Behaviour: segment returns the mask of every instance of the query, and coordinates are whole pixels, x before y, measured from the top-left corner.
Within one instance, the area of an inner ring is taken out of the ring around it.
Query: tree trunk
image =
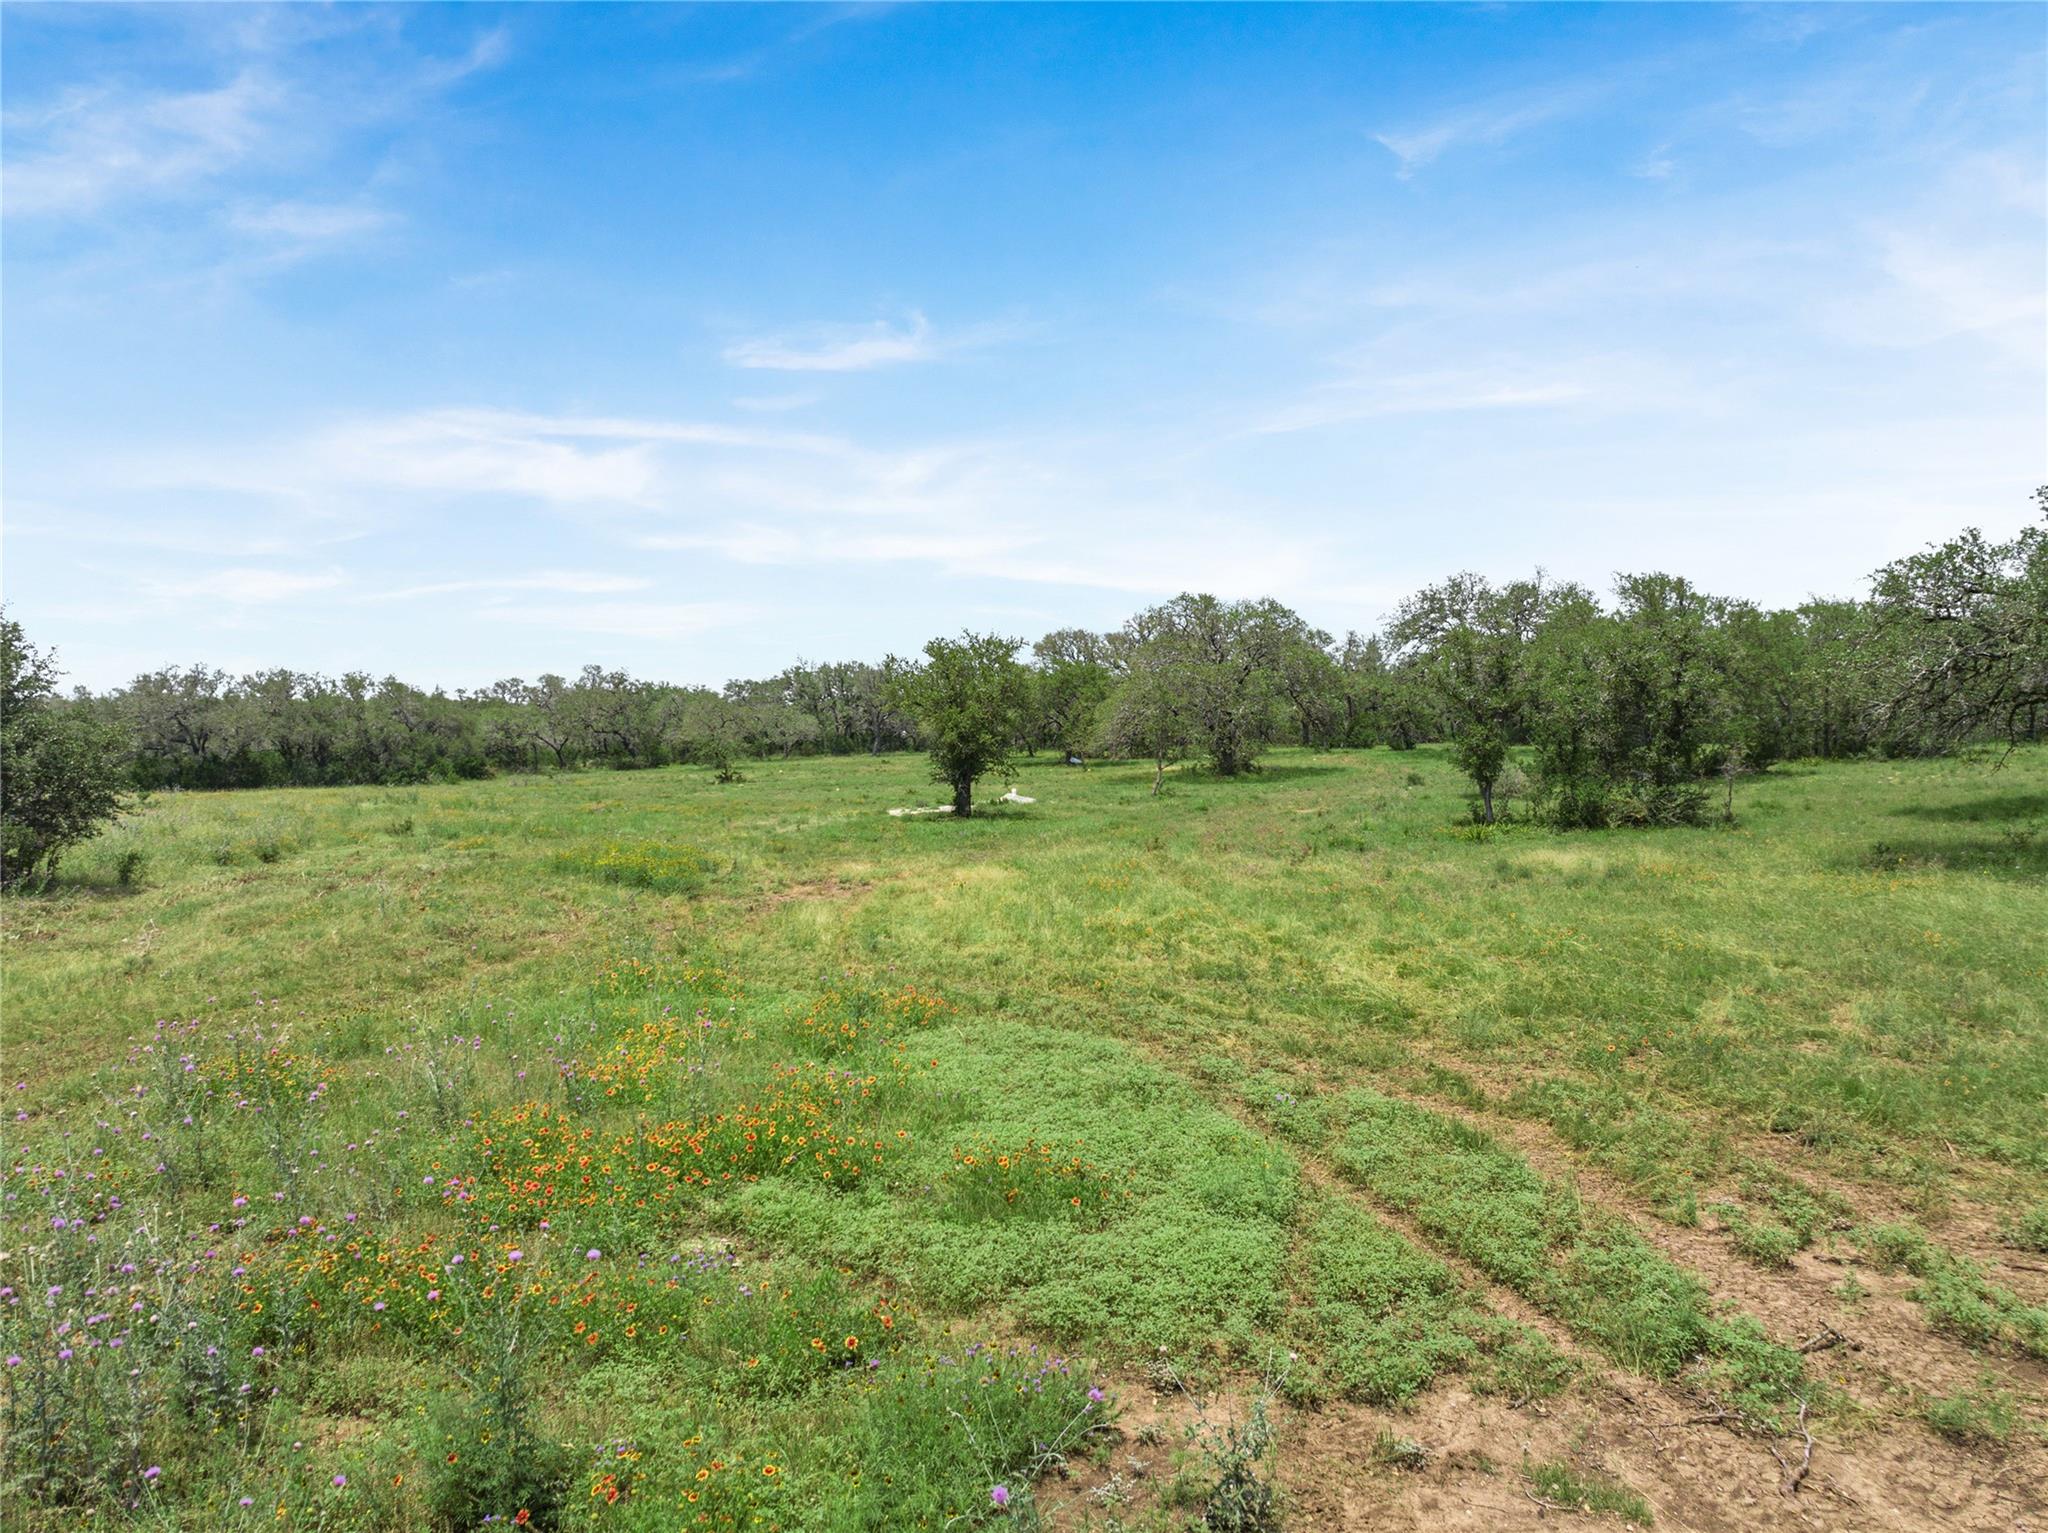
[[[1495,823],[1495,815],[1493,803],[1494,784],[1490,782],[1479,783],[1482,800],[1485,824],[1491,825]]]
[[[958,817],[971,817],[971,780],[964,780],[954,783],[953,814]]]
[[[1155,776],[1150,795],[1157,797],[1160,793],[1163,782],[1164,760],[1163,755],[1155,758]]]

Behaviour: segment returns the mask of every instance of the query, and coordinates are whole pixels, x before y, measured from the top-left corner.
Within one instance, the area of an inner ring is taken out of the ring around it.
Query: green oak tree
[[[50,878],[65,849],[89,838],[121,812],[126,781],[121,734],[93,717],[86,707],[66,704],[56,696],[56,656],[29,643],[19,623],[0,614],[0,883],[13,885]]]
[[[1029,675],[1015,657],[1022,641],[998,635],[964,632],[958,640],[937,638],[925,645],[922,663],[890,657],[885,666],[891,703],[917,720],[930,754],[933,779],[953,788],[953,813],[961,818],[972,815],[972,791],[977,778],[1008,767],[1010,750],[1023,731],[1031,695]]]

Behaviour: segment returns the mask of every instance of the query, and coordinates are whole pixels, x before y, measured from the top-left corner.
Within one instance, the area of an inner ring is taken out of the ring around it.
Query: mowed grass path
[[[1968,761],[1786,766],[1738,786],[1736,829],[1558,835],[1520,828],[1481,838],[1465,826],[1462,782],[1434,752],[1278,752],[1260,774],[1234,783],[1183,772],[1154,800],[1145,767],[1025,765],[1018,783],[1038,804],[998,807],[970,822],[888,817],[886,807],[933,801],[918,757],[758,763],[733,787],[690,769],[513,779],[452,786],[165,796],[70,863],[71,888],[8,908],[6,1010],[12,1072],[48,1081],[110,1056],[139,1025],[261,999],[311,1016],[432,1014],[475,996],[549,995],[586,983],[594,961],[623,952],[716,958],[758,985],[804,986],[850,966],[937,987],[967,1014],[1108,1034],[1176,1052],[1396,1069],[1467,1062],[1492,1079],[1561,1078],[1613,1098],[1635,1093],[1843,1154],[1862,1173],[2038,1198],[2048,1165],[2048,752],[2016,753],[2000,771]],[[147,857],[143,889],[111,888],[114,860],[131,846]],[[631,876],[694,886],[676,893],[605,881],[607,854]]]

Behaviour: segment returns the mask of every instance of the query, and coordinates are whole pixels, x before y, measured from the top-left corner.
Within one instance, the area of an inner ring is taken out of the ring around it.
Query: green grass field
[[[55,891],[5,905],[7,1476],[21,1525],[433,1526],[908,1528],[1041,1518],[1060,1527],[1227,1527],[1245,1476],[1273,1485],[1286,1527],[1522,1525],[1561,1515],[1666,1526],[2007,1527],[2048,1514],[2048,751],[1980,761],[1787,765],[1737,785],[1733,828],[1570,834],[1471,825],[1459,774],[1428,751],[1280,752],[1248,780],[1177,773],[1154,799],[1149,766],[1025,764],[1019,805],[960,820],[884,813],[939,800],[918,757],[756,763],[731,787],[693,769],[506,779],[470,785],[162,796],[69,861]],[[1242,1441],[1261,1402],[1272,1445],[1247,1457]]]

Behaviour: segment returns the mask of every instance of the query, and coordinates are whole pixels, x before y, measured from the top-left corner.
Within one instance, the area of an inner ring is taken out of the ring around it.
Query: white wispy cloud
[[[979,528],[953,529],[930,528],[895,531],[850,531],[828,527],[739,523],[695,533],[659,534],[638,539],[639,546],[656,551],[709,551],[738,563],[772,566],[916,561],[979,568],[1004,559],[1030,544],[1033,538]]]
[[[2048,227],[2042,214],[2048,200],[2038,155],[2010,148],[1958,156],[1911,194],[1890,197],[1882,215],[1851,223],[1839,233],[1839,257],[1812,309],[1823,328],[1834,338],[1889,350],[1968,338],[2038,377],[2048,370]]]
[[[447,89],[474,74],[495,68],[509,57],[511,50],[510,32],[505,26],[499,26],[480,33],[463,53],[445,59],[430,57],[421,59],[415,67],[408,83],[414,92],[433,92]]]
[[[735,627],[759,618],[759,609],[749,604],[733,602],[677,603],[603,603],[522,603],[481,607],[476,614],[479,618],[518,622],[540,632],[557,631],[631,639],[660,641],[684,639],[718,629]]]
[[[981,578],[1160,597],[1195,588],[1238,597],[1297,587],[1317,570],[1321,552],[1314,540],[1262,532],[1208,518],[1192,538],[1181,513],[1126,505],[1063,522],[1015,521],[1013,511],[990,505],[976,522],[879,531],[841,529],[809,522],[792,525],[742,524],[642,538],[639,545],[655,551],[711,552],[738,563],[775,568],[832,567],[853,564],[922,566],[948,578]]]
[[[1669,143],[1662,143],[1649,150],[1634,163],[1630,173],[1639,178],[1650,180],[1668,180],[1674,173],[1677,167]]]
[[[322,433],[310,447],[314,456],[303,465],[315,487],[321,482],[390,487],[449,496],[510,495],[564,503],[645,503],[655,483],[656,465],[651,444],[589,433],[538,429],[533,422],[491,412],[447,411],[353,422]]]
[[[6,149],[1,205],[9,219],[78,220],[110,216],[144,203],[214,205],[238,175],[284,170],[300,178],[327,168],[331,157],[365,126],[401,120],[473,74],[492,67],[508,56],[508,33],[501,27],[482,32],[460,53],[445,58],[406,48],[399,27],[370,25],[378,18],[309,15],[313,8],[246,7],[211,13],[200,39],[222,79],[198,89],[148,88],[110,70],[103,78],[68,85],[46,100],[11,105],[4,118]],[[329,201],[313,198],[239,207],[222,221],[231,233],[310,244],[358,234],[391,216],[370,206],[358,188],[353,198]],[[367,28],[388,44],[339,71],[315,48],[338,32]],[[162,19],[166,49],[187,18],[170,11]],[[277,10],[306,12],[300,16],[264,15]]]
[[[1546,378],[1472,370],[1443,371],[1350,379],[1323,384],[1300,399],[1256,419],[1248,429],[1258,435],[1285,434],[1392,415],[1535,408],[1569,405],[1589,398],[1591,391],[1585,383],[1565,378]]]
[[[1014,324],[986,323],[940,334],[923,313],[914,311],[900,324],[880,319],[868,324],[831,324],[735,341],[726,347],[722,356],[732,366],[747,369],[824,373],[857,372],[927,362],[1001,343],[1024,333],[1023,328]]]
[[[1261,514],[1233,515],[1232,496],[1203,487],[1186,438],[1068,434],[876,446],[841,437],[679,419],[554,415],[452,407],[344,422],[284,443],[243,445],[152,464],[129,481],[183,490],[198,485],[272,496],[283,506],[317,518],[378,517],[395,526],[447,509],[521,502],[576,520],[590,535],[647,552],[702,553],[758,568],[896,564],[924,566],[947,575],[1157,594],[1194,586],[1250,595],[1265,582],[1300,579],[1319,566],[1313,540],[1274,535],[1260,527]],[[600,570],[477,575],[464,572],[353,598],[373,602],[468,594],[534,612],[531,595],[616,596],[648,589],[649,578]],[[699,618],[663,603],[546,603],[546,612],[580,612],[579,622],[630,624],[635,635],[676,630]]]
[[[537,592],[581,595],[635,592],[648,589],[656,583],[649,577],[573,571],[552,571],[524,575],[457,579],[413,585],[363,596],[363,602],[388,602],[457,594],[511,594]]]
[[[1504,96],[1463,107],[1431,122],[1400,130],[1376,133],[1372,136],[1399,159],[1397,174],[1405,180],[1453,150],[1471,147],[1497,147],[1531,130],[1586,111],[1604,102],[1612,92],[1604,83],[1572,83],[1559,87]]]
[[[74,548],[109,546],[123,550],[147,549],[165,553],[197,555],[212,559],[256,560],[305,555],[310,548],[341,545],[361,539],[364,529],[331,526],[315,529],[306,526],[254,527],[225,507],[214,506],[197,516],[164,510],[143,524],[117,510],[87,508],[74,502],[62,503],[10,497],[6,507],[5,536],[9,544],[28,539]]]
[[[770,451],[781,454],[838,454],[847,448],[834,438],[697,421],[548,415],[495,409],[449,408],[353,418],[281,440],[186,446],[158,452],[121,467],[114,480],[137,490],[207,489],[261,497],[315,516],[344,513],[391,491],[445,499],[504,496],[568,506],[646,507],[661,503],[668,453],[690,448]]]
[[[152,578],[140,582],[144,591],[160,600],[184,602],[215,601],[241,606],[273,604],[344,586],[348,577],[337,571],[314,573],[253,567],[235,567],[184,577],[164,579]]]
[[[734,408],[752,413],[780,413],[808,407],[818,402],[820,396],[814,393],[801,392],[775,395],[739,396],[731,400]]]
[[[1977,336],[2015,361],[2041,368],[2048,320],[2048,278],[2044,278],[2042,242],[2017,239],[1959,242],[1923,228],[1895,228],[1877,232],[1878,264],[1888,282],[1873,289],[1844,295],[1835,310],[1857,338],[1876,345],[1920,345],[1957,336]]]
[[[10,216],[71,215],[94,212],[119,198],[179,194],[209,182],[257,152],[268,138],[273,119],[288,97],[280,81],[252,68],[216,88],[194,91],[135,91],[113,86],[76,86],[45,106],[9,111],[5,126],[16,144],[28,146],[6,158],[3,199]]]
[[[881,320],[868,325],[830,325],[795,334],[755,338],[734,342],[724,350],[725,361],[741,368],[809,372],[851,372],[935,360],[941,353],[925,315],[914,312],[903,327]]]
[[[238,207],[228,215],[229,226],[242,233],[295,245],[313,245],[354,238],[386,228],[395,220],[391,211],[361,202],[326,203],[288,200],[262,205]]]
[[[871,22],[898,10],[897,0],[857,0],[853,3],[802,8],[803,19],[794,28],[761,47],[723,59],[692,62],[671,72],[671,77],[690,84],[721,84],[756,78],[798,46],[823,33],[848,23]]]

